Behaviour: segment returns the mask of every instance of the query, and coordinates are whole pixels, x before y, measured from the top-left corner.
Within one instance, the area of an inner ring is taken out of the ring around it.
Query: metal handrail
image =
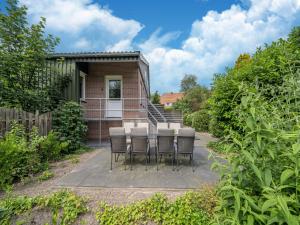
[[[155,117],[154,117],[150,111],[148,111],[148,113],[155,121],[157,125],[158,121]]]
[[[168,121],[166,119],[161,113],[153,104],[150,100],[148,100],[148,104],[150,104],[152,108],[154,108],[158,113],[164,121],[164,122]],[[149,110],[148,109],[148,111],[149,111]]]

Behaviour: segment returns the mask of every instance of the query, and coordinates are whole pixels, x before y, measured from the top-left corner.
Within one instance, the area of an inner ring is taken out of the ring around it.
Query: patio
[[[205,146],[212,138],[206,135],[201,134],[197,134],[195,144],[194,159],[195,171],[194,173],[189,163],[189,158],[181,157],[181,161],[179,165],[179,170],[172,171],[171,160],[166,157],[162,159],[157,172],[156,168],[155,157],[153,153],[154,149],[152,147],[151,162],[146,172],[143,157],[136,156],[132,171],[127,163],[127,170],[125,170],[124,161],[124,156],[121,155],[118,162],[113,162],[113,170],[110,172],[110,145],[97,149],[97,153],[94,157],[79,165],[70,173],[62,177],[56,184],[56,186],[71,187],[94,187],[117,188],[155,188],[178,189],[189,189],[198,188],[206,184],[215,184],[218,180],[218,176],[215,172],[211,171],[212,159],[208,160],[209,151]],[[225,162],[221,158],[220,161]]]

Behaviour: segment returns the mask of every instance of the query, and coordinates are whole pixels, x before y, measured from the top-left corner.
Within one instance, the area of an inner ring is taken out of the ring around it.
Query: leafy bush
[[[11,184],[16,180],[19,180],[38,172],[43,168],[37,151],[37,146],[40,142],[40,138],[37,133],[37,130],[35,129],[27,136],[23,125],[12,123],[11,131],[6,134],[3,140],[0,140],[0,190]]]
[[[68,150],[67,154],[73,152],[82,147],[83,139],[85,134],[87,130],[87,127],[85,123],[84,123],[82,110],[79,104],[75,102],[66,102],[56,109],[53,114],[53,130],[57,132],[61,135],[62,138],[69,142]]]
[[[210,117],[207,109],[203,109],[201,110],[200,110],[191,114],[191,126],[197,130],[195,131],[200,131],[204,132],[208,131],[209,127],[209,123]]]
[[[69,142],[67,141],[62,141],[58,133],[51,131],[50,131],[48,135],[41,140],[39,145],[38,152],[40,156],[42,162],[57,160],[58,160],[60,156],[68,151]]]
[[[212,141],[208,143],[207,147],[218,153],[225,154],[227,154],[234,151],[232,145],[232,143],[228,143],[223,141]]]
[[[38,178],[39,181],[42,182],[40,181],[45,181],[51,179],[53,176],[54,178],[54,173],[50,171],[47,170],[43,172]]]
[[[208,224],[214,212],[216,201],[214,193],[215,192],[208,188],[206,192],[188,192],[184,195],[179,197],[173,202],[169,202],[166,196],[158,193],[149,199],[144,200],[125,206],[111,206],[105,203],[100,204],[96,217],[99,223],[105,225],[105,224],[114,225],[120,224],[124,225],[129,224],[144,224],[151,221],[160,224]]]
[[[164,111],[168,112],[172,112],[174,110],[172,106],[164,106]]]
[[[293,42],[297,40],[295,37],[300,28],[296,28],[290,35],[287,40],[280,39],[270,45],[266,45],[263,49],[259,48],[253,56],[242,55],[238,58],[234,67],[229,69],[223,74],[215,75],[212,88],[212,94],[209,100],[211,120],[210,129],[215,136],[220,137],[229,134],[229,130],[233,130],[242,133],[243,129],[233,112],[236,107],[241,103],[241,97],[245,90],[240,88],[241,83],[247,84],[247,86],[252,87],[258,86],[263,89],[269,89],[269,87],[274,87],[273,92],[267,92],[261,93],[267,99],[271,99],[278,95],[276,88],[281,86],[285,77],[291,73],[295,73],[299,65],[298,61],[300,56],[299,45]]]
[[[205,87],[198,85],[186,91],[184,97],[173,104],[173,107],[174,109],[182,111],[184,113],[191,113],[199,110],[205,107],[206,101],[210,95],[210,90],[209,90]]]
[[[51,220],[52,221],[48,221],[48,224],[59,224],[64,225],[73,224],[80,214],[87,212],[87,209],[85,200],[71,192],[65,191],[60,191],[52,194],[48,196],[43,196],[31,197],[23,196],[13,197],[9,196],[0,201],[0,207],[2,210],[2,220],[0,224],[7,225],[11,224],[12,219],[22,215],[22,214],[30,212],[36,209],[42,210],[49,209],[52,215]]]
[[[188,126],[192,126],[192,114],[186,113],[183,115],[183,121],[184,125]]]
[[[299,174],[300,144],[300,127],[299,123],[300,119],[300,71],[293,73],[291,69],[291,75],[285,77],[282,85],[272,88],[267,89],[258,87],[255,89],[244,86],[240,87],[246,92],[241,98],[241,103],[234,111],[237,121],[243,128],[242,134],[235,131],[230,132],[234,146],[238,149],[239,154],[230,158],[230,163],[225,170],[220,187],[219,194],[221,199],[220,206],[220,215],[219,219],[225,224],[288,224],[295,225],[300,223],[300,197],[299,186],[300,178]],[[276,96],[270,101],[266,93],[272,93],[276,92]]]

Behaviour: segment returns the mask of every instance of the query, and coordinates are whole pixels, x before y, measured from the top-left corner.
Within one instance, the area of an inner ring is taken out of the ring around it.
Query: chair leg
[[[178,153],[176,153],[176,167],[178,172],[179,170],[178,165],[179,161],[178,157]]]
[[[193,153],[191,156],[191,163],[193,172],[195,172],[194,162],[193,157]]]
[[[132,155],[134,154],[130,153],[130,170],[132,170]]]
[[[174,171],[174,156],[175,156],[173,152],[172,157],[172,171]]]
[[[147,171],[148,157],[147,153],[146,152],[145,156],[146,170]]]
[[[158,170],[158,158],[159,156],[157,152],[156,164],[157,166],[157,172]]]
[[[113,156],[113,153],[111,151],[111,171],[112,169],[112,162],[113,158],[112,160]]]
[[[125,166],[124,170],[126,170],[126,162],[127,156],[126,158],[127,153],[125,151],[124,158],[125,156],[124,163],[124,168]]]

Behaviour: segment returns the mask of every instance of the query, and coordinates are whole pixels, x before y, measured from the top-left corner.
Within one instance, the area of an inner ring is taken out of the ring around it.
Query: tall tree
[[[160,104],[160,96],[157,90],[151,97],[151,102],[154,104]]]
[[[185,92],[197,86],[198,86],[197,81],[197,77],[195,75],[189,74],[185,74],[184,78],[181,81],[181,91],[184,92]]]
[[[50,35],[45,35],[45,18],[43,18],[36,24],[29,25],[27,21],[27,8],[24,6],[19,6],[18,0],[7,0],[7,5],[5,10],[0,11],[0,88],[0,104],[3,104],[22,108],[29,111],[35,110],[42,101],[40,92],[41,88],[40,84],[42,79],[46,79],[44,75],[46,58],[49,53],[53,52],[55,47],[60,40]]]

